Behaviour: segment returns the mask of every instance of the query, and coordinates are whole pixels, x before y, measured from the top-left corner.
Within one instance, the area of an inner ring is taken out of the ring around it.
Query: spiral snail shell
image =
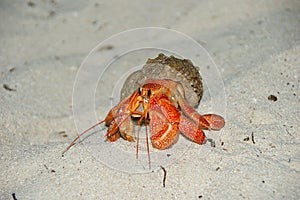
[[[180,59],[173,56],[167,56],[161,53],[157,57],[153,59],[149,58],[146,63],[141,70],[136,71],[131,74],[126,80],[122,88],[121,93],[121,99],[123,99],[127,96],[130,95],[138,88],[148,79],[171,79],[181,83],[185,91],[185,96],[188,102],[194,107],[198,106],[203,94],[203,88],[202,79],[199,72],[199,68],[194,66],[190,60],[186,59]]]

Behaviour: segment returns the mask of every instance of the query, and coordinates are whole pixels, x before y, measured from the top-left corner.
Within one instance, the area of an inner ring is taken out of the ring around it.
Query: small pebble
[[[269,95],[268,98],[269,101],[275,101],[273,102],[277,101],[277,97],[274,95]]]

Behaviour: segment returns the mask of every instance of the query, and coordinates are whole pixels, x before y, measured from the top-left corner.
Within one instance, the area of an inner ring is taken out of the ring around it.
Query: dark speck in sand
[[[98,50],[98,51],[111,50],[114,48],[112,45],[107,45],[100,47]]]
[[[12,88],[6,84],[3,84],[3,88],[8,91],[15,91],[17,90]]]
[[[13,200],[17,200],[16,195],[15,193],[12,193],[12,196]]]
[[[269,101],[275,101],[273,102],[277,101],[277,97],[274,95],[269,95],[268,98]]]
[[[31,1],[30,1],[26,4],[30,7],[35,7],[35,3]]]

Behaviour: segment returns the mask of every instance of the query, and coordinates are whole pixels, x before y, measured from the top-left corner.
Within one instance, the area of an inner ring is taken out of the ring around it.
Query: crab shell
[[[141,70],[139,70],[133,73],[128,77],[123,85],[121,92],[121,100],[128,96],[132,94],[136,89],[143,85],[146,80],[151,79],[170,79],[181,83],[183,87],[185,92],[185,96],[189,104],[194,107],[198,106],[203,94],[203,88],[202,79],[199,72],[199,68],[194,66],[190,60],[184,59],[179,59],[172,56],[168,57],[161,53],[155,58],[148,60]]]

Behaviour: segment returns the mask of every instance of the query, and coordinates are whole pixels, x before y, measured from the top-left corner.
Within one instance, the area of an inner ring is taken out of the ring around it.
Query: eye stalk
[[[142,87],[138,88],[138,94],[141,95],[142,95]]]
[[[142,87],[139,87],[137,91],[139,96],[142,96],[142,98],[146,98],[149,99],[152,93],[150,89],[146,89]]]

